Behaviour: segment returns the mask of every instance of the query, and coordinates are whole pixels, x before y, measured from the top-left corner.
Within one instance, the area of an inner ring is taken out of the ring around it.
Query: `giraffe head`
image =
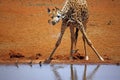
[[[51,18],[51,19],[48,20],[48,23],[54,25],[60,21],[64,16],[61,10],[55,7],[55,9],[50,10],[48,7],[48,13]]]

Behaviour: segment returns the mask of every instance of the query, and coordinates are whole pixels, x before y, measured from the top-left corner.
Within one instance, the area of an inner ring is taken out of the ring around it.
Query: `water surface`
[[[31,66],[27,65],[20,65],[17,67],[14,65],[0,65],[0,80],[120,80],[120,66],[114,65],[72,65],[60,64],[56,64],[42,65],[41,68],[39,64],[35,64]]]

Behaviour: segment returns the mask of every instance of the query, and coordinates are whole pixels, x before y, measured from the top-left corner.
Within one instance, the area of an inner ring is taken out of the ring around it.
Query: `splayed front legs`
[[[95,48],[92,43],[87,36],[83,25],[82,22],[78,21],[77,22],[79,25],[77,28],[80,30],[83,36],[84,47],[85,53],[85,59],[88,60],[88,58],[89,60],[88,55],[86,51],[86,42],[88,44],[98,57],[100,60],[104,61],[104,60],[100,55]],[[79,36],[75,34],[74,31],[74,27],[72,26],[70,26],[71,38],[71,44],[70,55],[70,59],[73,59],[72,54],[75,53],[76,49],[77,38],[75,37]],[[61,30],[61,32],[57,42],[56,43],[55,47],[51,53],[48,58],[45,62],[47,62],[47,63],[51,61],[51,58],[56,50],[60,44],[64,33],[67,27],[66,25],[62,25]],[[78,31],[77,32],[78,34]]]

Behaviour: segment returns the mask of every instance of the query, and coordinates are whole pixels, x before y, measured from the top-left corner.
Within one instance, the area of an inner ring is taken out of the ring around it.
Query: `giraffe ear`
[[[48,10],[48,13],[49,15],[51,11],[48,7],[47,12]]]
[[[61,10],[59,8],[55,7],[56,10]]]

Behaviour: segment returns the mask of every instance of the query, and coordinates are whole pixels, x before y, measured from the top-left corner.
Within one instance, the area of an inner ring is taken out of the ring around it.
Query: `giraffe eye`
[[[60,18],[59,14],[57,17]]]

